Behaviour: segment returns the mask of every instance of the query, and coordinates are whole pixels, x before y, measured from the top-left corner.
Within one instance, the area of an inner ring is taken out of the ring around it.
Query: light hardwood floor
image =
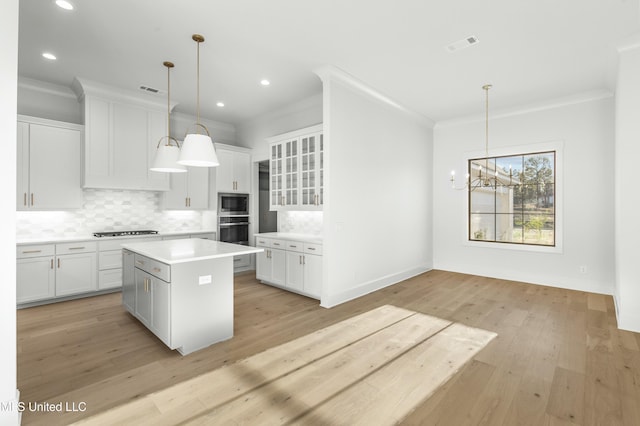
[[[120,306],[120,293],[18,310],[18,385],[23,402],[51,402],[86,403],[86,411],[37,413],[23,412],[23,424],[66,424],[189,379],[380,306],[388,304],[495,332],[499,335],[432,396],[417,407],[402,423],[409,425],[511,425],[522,424],[545,425],[640,425],[640,334],[617,330],[613,299],[607,296],[440,271],[432,271],[331,309],[320,308],[317,301],[257,283],[252,273],[235,276],[235,338],[184,357],[167,348]]]

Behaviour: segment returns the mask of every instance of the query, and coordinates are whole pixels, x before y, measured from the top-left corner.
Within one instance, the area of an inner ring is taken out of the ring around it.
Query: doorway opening
[[[277,232],[277,212],[268,210],[270,206],[269,199],[269,160],[265,160],[258,163],[259,179],[259,195],[258,200],[259,228],[258,233]]]

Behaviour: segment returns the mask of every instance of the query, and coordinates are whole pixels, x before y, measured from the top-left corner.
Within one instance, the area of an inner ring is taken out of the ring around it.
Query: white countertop
[[[203,260],[220,258],[262,252],[264,249],[254,247],[195,238],[197,239],[187,239],[156,241],[144,242],[140,243],[122,244],[123,248],[148,257],[168,265]]]
[[[159,232],[156,234],[134,235],[124,236],[102,237],[96,237],[92,234],[67,237],[44,237],[18,238],[16,242],[18,245],[31,244],[49,244],[73,242],[86,241],[107,241],[115,239],[129,239],[138,238],[159,237],[163,237],[181,235],[187,235],[211,233],[216,233],[215,229],[208,230],[206,229],[197,230],[173,232]]]
[[[314,235],[308,234],[290,233],[284,232],[271,232],[267,233],[260,233],[253,235],[268,238],[273,238],[277,239],[317,244],[322,244],[323,240],[321,236]]]

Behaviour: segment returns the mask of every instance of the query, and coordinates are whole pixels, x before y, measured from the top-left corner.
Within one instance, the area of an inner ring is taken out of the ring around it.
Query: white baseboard
[[[330,308],[365,295],[405,280],[433,269],[430,266],[422,265],[403,271],[385,276],[359,285],[355,287],[339,293],[331,295],[328,298],[322,297],[320,305],[325,308]]]

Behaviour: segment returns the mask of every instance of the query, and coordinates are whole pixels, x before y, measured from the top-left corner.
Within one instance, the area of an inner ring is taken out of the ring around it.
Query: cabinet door
[[[282,286],[286,285],[286,251],[277,249],[270,249],[270,253],[271,263],[272,272],[270,282]]]
[[[250,179],[251,171],[250,154],[242,152],[234,152],[233,167],[235,187],[235,192],[244,193],[250,193]]]
[[[163,208],[169,210],[188,209],[188,197],[187,192],[188,181],[187,174],[191,172],[185,173],[170,173],[170,190],[165,192],[162,194]]]
[[[284,206],[297,206],[299,203],[299,157],[298,153],[299,148],[298,139],[294,139],[284,143],[284,176],[283,180],[284,184]]]
[[[134,261],[135,257],[133,253],[127,250],[123,250],[123,278],[122,289],[123,305],[130,313],[135,314],[136,310],[136,281]]]
[[[270,256],[270,249],[265,247],[264,252],[256,253],[256,279],[269,282],[271,281],[272,271],[272,264]]]
[[[270,210],[277,210],[281,208],[283,204],[283,144],[281,143],[271,144],[270,163],[270,181],[269,185],[270,189]]]
[[[160,279],[154,277],[150,277],[151,283],[151,323],[149,329],[168,346],[171,347],[170,334],[170,284]]]
[[[301,180],[300,184],[301,192],[301,205],[306,206],[315,206],[317,203],[318,172],[317,157],[319,147],[317,139],[317,135],[311,135],[300,138],[301,152],[300,156],[301,160]]]
[[[69,255],[57,256],[56,261],[56,296],[62,296],[92,291],[96,290],[97,273],[96,264],[96,252],[91,253],[82,253]]]
[[[29,124],[29,190],[27,204],[36,209],[70,209],[82,207],[82,196],[80,166],[80,159],[81,139],[79,130],[35,124]]]
[[[319,299],[322,291],[322,256],[304,254],[304,292],[309,295]]]
[[[19,122],[17,124],[17,149],[16,153],[17,157],[17,180],[16,203],[17,210],[25,210],[29,208],[29,127],[29,123]]]
[[[220,164],[216,169],[216,184],[218,192],[234,192],[235,181],[233,168],[234,166],[234,152],[229,150],[221,149],[217,149],[216,153]]]
[[[187,186],[187,193],[189,209],[208,209],[209,201],[209,168],[205,167],[189,167],[187,174],[188,185]]]
[[[134,277],[135,279],[135,315],[145,326],[150,327],[151,321],[151,284],[150,284],[152,276],[149,274],[135,267]]]
[[[16,291],[18,304],[55,297],[55,280],[54,257],[35,257],[37,258],[18,259],[16,273]]]
[[[304,285],[304,267],[303,262],[304,254],[296,252],[286,252],[286,287],[290,288],[297,291],[303,291]]]

